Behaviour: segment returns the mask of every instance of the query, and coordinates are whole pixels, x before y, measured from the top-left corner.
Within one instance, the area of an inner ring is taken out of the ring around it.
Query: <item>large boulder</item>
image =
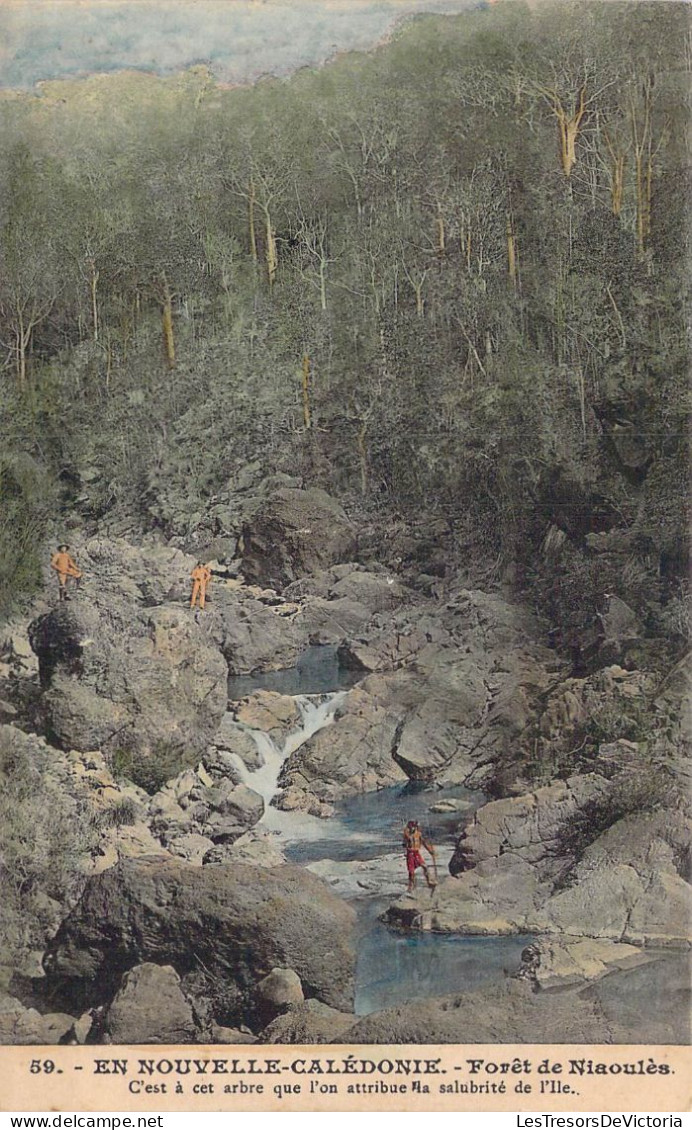
[[[271,606],[256,598],[246,588],[219,584],[213,586],[211,607],[205,615],[209,622],[209,631],[225,657],[230,675],[249,674],[258,671],[285,669],[293,665],[304,644],[304,635],[292,620],[280,614],[278,605]]]
[[[357,712],[346,702],[333,731],[306,744],[287,766],[286,784],[302,785],[298,774],[346,786],[346,791],[363,786],[357,779],[357,771],[374,774],[377,783],[391,783],[392,761],[412,780],[454,785],[464,782],[479,764],[484,767],[480,778],[493,778],[495,765],[505,760],[514,765],[519,738],[531,729],[559,662],[539,641],[539,628],[529,613],[496,596],[462,589],[444,605],[428,602],[374,615],[367,627],[339,647],[341,665],[364,673]],[[332,771],[338,750],[325,748],[342,740],[355,749],[350,782]],[[368,714],[373,717],[364,742],[361,732]],[[340,602],[319,599],[326,612]],[[314,610],[317,597],[302,615],[307,618]],[[319,751],[321,766],[314,764]],[[359,573],[344,577],[348,582]]]
[[[156,606],[190,593],[190,573],[196,562],[177,548],[160,544],[153,540],[142,546],[136,546],[122,538],[94,537],[75,549],[76,557],[84,573],[83,588],[91,600],[96,597],[96,586],[103,592],[109,592],[147,606]]]
[[[256,985],[254,996],[254,1002],[256,1015],[262,1028],[290,1006],[301,1003],[304,998],[301,982],[297,974],[291,969],[280,969],[276,968]]]
[[[587,997],[583,999],[575,991],[536,993],[526,981],[507,979],[502,983],[445,997],[412,1001],[361,1018],[344,1036],[345,1042],[357,1044],[381,1043],[392,1044],[439,1043],[480,1044],[540,1042],[603,1043],[612,1039],[609,1027],[596,1003]]]
[[[358,564],[346,563],[298,580],[284,589],[284,598],[301,601],[300,611],[295,620],[296,625],[310,642],[317,644],[350,642],[360,637],[373,619],[392,610],[413,599],[414,594],[381,566],[372,563],[368,569]]]
[[[303,576],[323,569],[339,561],[345,561],[352,557],[356,541],[355,532],[340,504],[321,489],[312,488],[307,490],[293,489],[279,489],[261,501],[254,514],[244,525],[242,535],[242,566],[245,577],[249,582],[276,587],[282,587]]]
[[[100,1024],[100,1042],[107,1044],[180,1044],[194,1042],[199,1035],[191,1005],[182,992],[179,976],[171,966],[161,966],[150,963],[144,963],[126,972],[116,995],[105,1011]]]
[[[259,1042],[263,1044],[323,1044],[347,1042],[346,1034],[357,1019],[352,1013],[342,1012],[332,1008],[313,998],[301,1003],[292,1004],[272,1021],[261,1033]]]
[[[408,928],[475,935],[541,933],[578,938],[588,937],[642,945],[686,945],[690,939],[689,904],[690,889],[686,867],[690,852],[690,829],[682,811],[659,808],[622,814],[627,805],[640,805],[641,785],[632,786],[632,768],[608,778],[599,774],[578,775],[525,795],[492,802],[479,809],[461,836],[449,868],[453,877],[441,883],[432,906],[421,899],[400,899],[386,912],[390,923]]]
[[[569,883],[552,894],[542,907],[539,923],[543,930],[568,935],[587,934],[592,937],[613,939],[637,945],[688,945],[692,939],[691,894],[688,871],[691,846],[689,825],[680,812],[659,811],[631,814],[617,821],[584,850],[569,876]]]
[[[225,711],[227,669],[222,654],[186,610],[170,604],[142,611],[115,599],[97,605],[85,599],[61,606],[31,623],[30,638],[39,659],[46,725],[59,745],[84,750],[99,748],[112,755],[124,750],[148,759],[165,758],[177,751],[188,756],[202,752],[213,736]]]
[[[205,766],[213,777],[227,776],[236,779],[246,770],[253,772],[264,764],[264,759],[251,733],[241,724],[236,721],[232,713],[228,712],[223,717],[219,728],[214,736],[212,745],[206,751],[204,757]]]
[[[0,993],[0,1045],[52,1045],[65,1042],[74,1025],[79,1021],[76,1017],[63,1013],[52,1013],[42,1014],[32,1008],[28,1008],[18,1000],[4,993]]]
[[[205,866],[201,868],[180,862],[129,860],[90,880],[78,905],[63,923],[43,960],[50,988],[69,1000],[85,1000],[92,1004],[111,1000],[125,971],[146,962],[171,966],[181,978],[183,990],[197,1008],[219,1023],[236,1023],[246,1017],[254,986],[278,966],[295,970],[307,994],[347,1011],[353,1000],[354,954],[351,937],[356,915],[317,879],[299,867]]]
[[[647,964],[653,959],[634,946],[623,943],[583,938],[560,939],[548,936],[539,938],[522,951],[522,963],[516,975],[528,980],[538,989],[551,989],[573,984],[581,986],[587,981],[599,980],[615,969],[635,968],[642,964]]]
[[[260,821],[264,812],[264,802],[262,796],[246,786],[222,782],[207,791],[205,799],[212,810],[202,825],[202,832],[216,844],[233,843]]]
[[[350,598],[330,599],[308,596],[304,600],[300,614],[295,621],[311,644],[320,645],[338,643],[360,636],[370,620],[372,614],[366,606]]]
[[[434,999],[412,1001],[363,1017],[338,1040],[350,1044],[378,1044],[446,1043],[465,1044],[528,1043],[571,1043],[580,1044],[625,1043],[688,1044],[690,1039],[690,1000],[688,955],[673,955],[633,968],[620,968],[584,987],[584,982],[539,992],[528,980],[507,978],[501,983]],[[276,1021],[277,1025],[291,1017],[290,1013]]]
[[[493,595],[462,589],[443,605],[428,602],[375,614],[366,629],[339,648],[341,664],[363,672],[366,676],[339,707],[335,726],[312,737],[287,761],[281,780],[282,787],[301,789],[325,800],[407,779],[451,785],[465,783],[480,763],[485,778],[493,775],[493,766],[516,751],[519,737],[532,726],[558,664],[553,653],[539,643],[539,628],[529,612]],[[370,574],[351,571],[333,585],[330,592],[347,583],[370,588]],[[306,618],[319,602],[327,612],[341,602],[315,598],[303,614]],[[389,583],[386,574],[373,574],[378,586]]]
[[[265,690],[258,690],[235,705],[234,714],[236,721],[246,727],[268,733],[274,742],[284,740],[288,733],[300,724],[300,713],[295,700],[292,696]],[[215,744],[220,744],[215,738]]]
[[[225,863],[237,867],[243,867],[247,864],[257,867],[270,868],[277,867],[287,862],[278,840],[270,833],[254,829],[245,833],[231,844],[227,843],[214,845],[206,854],[203,860],[204,865],[221,864]]]
[[[349,691],[337,707],[334,724],[317,732],[286,760],[278,783],[286,790],[301,790],[321,801],[331,801],[338,797],[373,789],[378,785],[391,785],[405,780],[405,775],[392,759],[391,746],[398,717],[385,710],[376,699],[359,686]],[[279,807],[286,806],[279,800]]]
[[[397,608],[413,595],[396,577],[388,573],[376,573],[360,568],[354,568],[338,579],[330,588],[329,595],[331,599],[347,599],[362,605],[372,614]]]

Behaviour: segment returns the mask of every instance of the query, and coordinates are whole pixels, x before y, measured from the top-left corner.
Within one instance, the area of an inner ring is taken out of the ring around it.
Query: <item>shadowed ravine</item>
[[[238,757],[236,763],[243,783],[264,797],[265,813],[257,827],[269,829],[279,839],[289,860],[307,866],[327,881],[353,905],[358,915],[355,1013],[362,1015],[418,998],[435,996],[499,980],[518,967],[521,952],[531,938],[523,936],[479,938],[454,937],[433,933],[406,934],[389,929],[380,918],[392,896],[405,892],[406,874],[401,844],[402,825],[413,816],[420,818],[436,847],[438,869],[445,875],[452,852],[460,813],[431,813],[430,805],[445,799],[468,800],[462,811],[468,816],[485,800],[483,794],[459,787],[452,789],[422,789],[412,784],[365,793],[338,805],[335,815],[322,820],[303,812],[283,812],[270,803],[279,790],[279,778],[284,761],[315,733],[333,723],[336,711],[344,698],[344,689],[295,696],[302,723],[278,746],[266,732],[249,730],[265,764],[251,772]],[[312,648],[307,663],[285,672],[268,687],[263,679],[262,689],[279,689],[276,683],[293,686],[324,686],[345,672],[338,671],[330,648]],[[371,861],[373,869],[350,882],[345,874],[351,861]],[[238,688],[251,694],[253,676],[247,676]]]

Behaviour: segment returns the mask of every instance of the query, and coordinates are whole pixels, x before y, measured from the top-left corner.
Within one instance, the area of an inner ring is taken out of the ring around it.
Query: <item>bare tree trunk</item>
[[[26,375],[27,371],[26,364],[26,338],[22,327],[17,334],[17,367],[19,382],[22,387],[26,382]]]
[[[565,322],[563,266],[561,258],[559,260],[555,299],[555,337],[556,359],[558,364],[562,364],[564,353],[564,330]]]
[[[508,275],[513,287],[516,288],[517,282],[517,249],[516,238],[513,227],[512,217],[509,211],[506,216],[506,239],[507,243]]]
[[[446,244],[446,238],[444,218],[442,214],[441,206],[438,205],[436,220],[437,234],[437,250],[439,254],[443,254],[445,252]]]
[[[107,333],[106,354],[106,388],[107,394],[110,390],[110,382],[112,366],[112,345],[110,332]]]
[[[248,212],[249,234],[251,256],[253,263],[257,263],[258,258],[257,247],[255,219],[256,189],[253,179],[250,183],[248,197]]]
[[[311,429],[310,388],[310,361],[309,356],[306,352],[303,357],[302,372],[302,400],[304,423],[306,429]]]
[[[168,368],[172,370],[175,366],[175,347],[172,316],[172,298],[166,277],[162,276],[163,286],[162,323],[164,350]]]
[[[654,151],[652,141],[652,81],[650,77],[644,87],[644,105],[641,121],[633,98],[630,104],[631,125],[635,160],[636,213],[636,236],[637,250],[640,257],[644,256],[650,233]]]
[[[564,108],[556,93],[551,94],[552,107],[558,123],[560,165],[565,176],[569,177],[576,162],[576,144],[586,107],[586,89],[584,85],[579,92],[576,107],[572,115]]]
[[[359,456],[360,474],[361,494],[366,495],[368,491],[368,469],[367,450],[365,440],[367,429],[367,421],[363,421],[357,432],[357,444]]]
[[[626,158],[624,154],[613,155],[611,174],[611,204],[613,215],[619,217],[622,209],[624,198],[624,176],[625,172]]]
[[[99,337],[99,324],[97,294],[97,287],[100,273],[96,268],[93,260],[90,265],[91,269],[90,287],[91,297],[93,340],[98,343]]]
[[[272,225],[269,209],[265,209],[266,261],[269,286],[272,287],[275,281],[278,265],[278,260],[276,240]]]
[[[587,434],[585,402],[586,395],[585,392],[585,383],[582,365],[578,365],[576,371],[579,394],[580,408],[580,414],[581,418],[583,439],[586,440]]]

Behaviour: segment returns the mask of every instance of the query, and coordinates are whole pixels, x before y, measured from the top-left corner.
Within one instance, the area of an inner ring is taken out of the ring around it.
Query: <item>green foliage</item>
[[[102,810],[98,814],[97,821],[99,828],[131,826],[138,822],[138,805],[131,797],[123,797],[116,803]]]
[[[5,454],[0,457],[0,617],[8,615],[18,599],[37,588],[41,580],[41,550],[46,524],[55,495],[49,477],[29,456]]]
[[[161,743],[149,754],[127,750],[118,750],[111,757],[111,771],[116,780],[131,782],[153,795],[167,783],[185,769],[195,766],[197,759],[181,747],[172,743]]]
[[[635,742],[646,742],[650,737],[655,724],[648,700],[641,695],[628,701],[615,701],[606,697],[592,704],[585,734],[588,744],[599,745],[623,739]]]
[[[556,890],[570,885],[573,878],[573,866],[581,860],[586,849],[600,836],[620,820],[629,816],[640,816],[670,802],[671,777],[661,764],[653,763],[646,767],[641,766],[626,777],[620,778],[609,795],[588,802],[565,824],[561,826],[559,837],[554,849],[556,858],[570,860],[567,871],[556,885]]]
[[[0,735],[0,902],[2,906],[0,942],[3,963],[10,968],[20,966],[31,950],[42,948],[54,926],[55,905],[62,906],[77,892],[84,877],[83,863],[95,845],[98,834],[92,815],[85,805],[65,793],[51,775],[49,751],[20,732],[4,727]]]

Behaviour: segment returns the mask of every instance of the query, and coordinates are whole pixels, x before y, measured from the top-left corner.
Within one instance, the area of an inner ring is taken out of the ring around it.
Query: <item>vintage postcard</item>
[[[684,3],[629,0],[5,0],[0,5],[0,893],[0,1053],[5,1111],[340,1110],[685,1111],[690,1029],[689,194],[690,8]]]

